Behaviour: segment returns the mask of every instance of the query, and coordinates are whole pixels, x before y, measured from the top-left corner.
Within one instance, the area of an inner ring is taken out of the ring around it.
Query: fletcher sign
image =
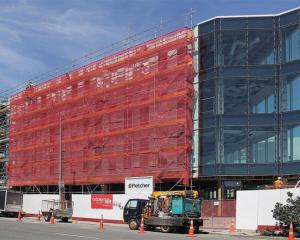
[[[150,184],[137,184],[131,183],[133,184],[128,184],[128,188],[149,188],[150,186]]]
[[[153,191],[153,177],[137,177],[135,178],[126,178],[125,181],[125,192],[126,194],[131,193],[152,193]]]

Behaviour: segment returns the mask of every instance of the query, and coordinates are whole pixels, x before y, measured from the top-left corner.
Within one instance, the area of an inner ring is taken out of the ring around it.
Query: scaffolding
[[[6,170],[8,162],[9,150],[9,115],[10,111],[9,106],[9,101],[7,100],[0,100],[0,188],[4,188],[6,186],[7,182],[7,172]]]
[[[126,177],[146,176],[153,175],[155,182],[174,181],[181,179],[187,184],[189,179],[190,171],[191,140],[193,80],[192,57],[192,51],[193,35],[191,29],[183,28],[178,30],[117,53],[38,85],[29,87],[25,90],[11,97],[10,153],[9,176],[9,186],[27,186],[56,185],[58,181],[59,133],[59,123],[61,118],[62,136],[62,169],[65,185],[76,185],[122,183]]]

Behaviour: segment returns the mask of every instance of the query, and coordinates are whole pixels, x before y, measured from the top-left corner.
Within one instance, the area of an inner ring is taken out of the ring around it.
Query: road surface
[[[158,231],[154,232],[149,232],[147,231],[143,234],[136,231],[130,231],[126,225],[105,225],[105,230],[101,232],[98,228],[98,224],[94,223],[75,222],[71,223],[64,223],[56,222],[56,224],[52,225],[43,221],[39,222],[33,218],[26,218],[19,222],[14,218],[4,218],[0,217],[0,239],[3,240],[57,240],[85,240],[83,239],[91,240],[95,239],[100,240],[136,240],[140,239],[144,240],[163,239],[169,240],[184,239],[189,239],[187,234],[169,233],[162,233]],[[227,240],[256,239],[258,240],[267,239],[271,238],[255,237],[246,237],[227,235],[229,236],[200,233],[195,236],[194,239],[213,240]]]

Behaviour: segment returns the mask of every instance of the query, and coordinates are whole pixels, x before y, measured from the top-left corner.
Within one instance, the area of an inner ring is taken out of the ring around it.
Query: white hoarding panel
[[[24,194],[23,197],[23,211],[24,211],[29,214],[38,214],[39,211],[41,211],[42,203],[43,200],[57,200],[59,199],[59,195],[55,194]]]
[[[272,211],[274,208],[276,203],[279,202],[285,204],[287,199],[287,192],[291,192],[295,195],[293,197],[300,196],[300,188],[294,189],[295,188],[290,189],[284,189],[262,190],[237,191],[236,214],[236,225],[237,229],[241,229],[256,230],[260,226],[275,226],[276,221],[273,217]]]
[[[112,200],[113,198],[113,200],[111,209],[98,209],[92,208],[91,203],[91,195],[89,194],[72,194],[72,199],[74,203],[73,216],[74,217],[85,218],[100,219],[100,218],[102,214],[104,219],[122,221],[123,219],[123,210],[128,200],[131,199],[135,198],[140,199],[148,199],[149,195],[147,194],[113,194]]]

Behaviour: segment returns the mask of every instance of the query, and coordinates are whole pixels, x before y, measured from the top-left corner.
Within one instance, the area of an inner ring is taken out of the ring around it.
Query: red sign
[[[113,195],[111,194],[92,194],[91,197],[91,208],[94,209],[113,209]]]

